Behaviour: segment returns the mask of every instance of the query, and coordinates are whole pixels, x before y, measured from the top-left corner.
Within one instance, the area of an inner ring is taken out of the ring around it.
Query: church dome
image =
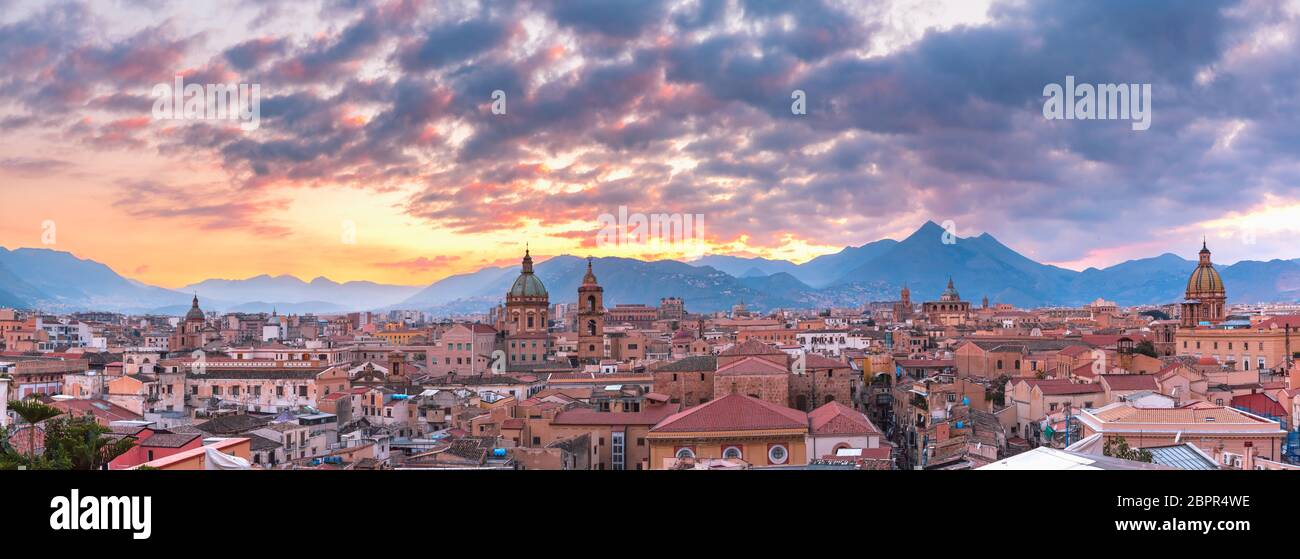
[[[535,297],[542,298],[549,297],[546,289],[540,279],[536,277],[533,271],[533,261],[528,250],[526,250],[521,273],[514,282],[508,294],[510,298],[526,297],[531,298]]]
[[[521,274],[515,281],[509,293],[510,297],[547,297],[548,294],[542,282],[534,274],[528,273],[526,274]]]
[[[1219,274],[1210,261],[1210,252],[1203,243],[1198,265],[1189,278],[1186,289],[1186,298],[1195,299],[1207,295],[1222,295],[1225,291],[1223,282]]]
[[[188,321],[194,320],[201,321],[206,320],[203,312],[199,306],[197,295],[195,295],[192,302],[192,307],[185,316],[185,320]]]
[[[947,302],[951,302],[960,301],[960,297],[954,286],[952,278],[950,277],[945,291],[941,294],[940,301]]]

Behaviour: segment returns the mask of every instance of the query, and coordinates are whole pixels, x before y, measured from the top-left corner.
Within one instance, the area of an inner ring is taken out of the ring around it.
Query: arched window
[[[677,450],[675,455],[677,459],[691,459],[695,458],[695,453],[691,448],[687,447],[682,447]]]
[[[593,336],[597,334],[597,326],[595,320],[589,320],[587,324],[588,335],[592,335]]]
[[[722,455],[724,459],[742,459],[742,451],[740,447],[734,446],[730,446],[725,448]]]
[[[589,295],[587,299],[588,306],[589,312],[596,312],[596,301],[594,295]]]

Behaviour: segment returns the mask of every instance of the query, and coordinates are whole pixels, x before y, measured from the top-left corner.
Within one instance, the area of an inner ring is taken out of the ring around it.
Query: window
[[[768,458],[770,463],[775,464],[784,464],[789,459],[787,448],[781,444],[774,444],[769,446]]]
[[[695,458],[695,454],[692,448],[688,447],[684,447],[677,449],[675,457],[680,460],[687,459],[691,459]]]
[[[722,455],[724,459],[742,459],[742,451],[740,447],[734,446],[730,446],[725,448]]]
[[[621,432],[613,432],[611,439],[611,455],[612,465],[614,470],[625,470],[625,434]]]

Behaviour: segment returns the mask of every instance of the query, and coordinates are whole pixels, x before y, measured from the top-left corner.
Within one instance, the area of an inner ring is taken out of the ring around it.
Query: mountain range
[[[902,241],[882,239],[798,264],[782,260],[711,255],[690,262],[603,257],[592,263],[608,304],[657,304],[661,297],[684,297],[688,310],[704,312],[724,310],[741,301],[753,309],[859,306],[865,302],[895,300],[902,285],[909,286],[914,301],[935,300],[951,278],[964,299],[977,302],[986,295],[992,303],[1008,303],[1021,307],[1056,305],[1077,306],[1101,297],[1123,305],[1168,303],[1181,300],[1187,278],[1197,263],[1169,253],[1106,267],[1076,271],[1035,262],[986,234],[943,242],[944,228],[929,221]],[[339,283],[320,277],[307,282],[291,276],[258,276],[242,280],[210,279],[172,291],[122,277],[103,264],[50,249],[0,249],[0,306],[64,311],[93,310],[139,313],[184,314],[192,293],[198,293],[205,309],[232,312],[331,313],[358,310],[417,309],[443,314],[478,313],[500,302],[519,272],[518,266],[491,267],[448,277],[425,287],[381,284],[363,281]],[[1217,267],[1227,286],[1229,302],[1300,301],[1300,264],[1300,260],[1245,261]],[[585,259],[563,254],[537,263],[534,270],[548,289],[552,303],[572,302],[586,267]]]

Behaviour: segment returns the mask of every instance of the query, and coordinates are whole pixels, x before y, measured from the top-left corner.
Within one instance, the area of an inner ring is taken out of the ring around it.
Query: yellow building
[[[419,330],[387,330],[375,333],[375,337],[382,339],[387,345],[396,346],[408,345],[414,342],[418,338],[423,339],[427,339],[427,333]]]
[[[1175,351],[1178,356],[1211,357],[1221,364],[1232,363],[1236,370],[1259,370],[1282,369],[1300,348],[1300,338],[1294,339],[1300,332],[1300,315],[1272,317],[1250,327],[1230,328],[1225,327],[1180,329],[1175,333]]]
[[[714,459],[740,460],[755,467],[797,465],[807,464],[806,439],[808,432],[808,414],[741,394],[731,394],[672,415],[657,424],[645,437],[650,447],[649,469],[672,469],[701,460]]]

